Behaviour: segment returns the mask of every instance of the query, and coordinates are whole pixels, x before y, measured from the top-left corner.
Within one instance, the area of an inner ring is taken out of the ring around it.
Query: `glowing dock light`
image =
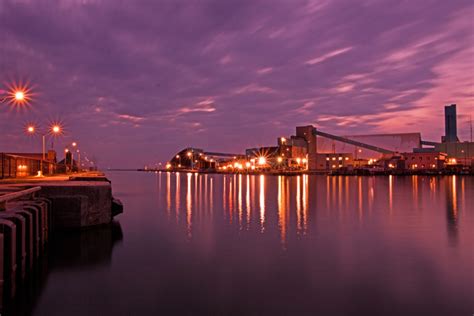
[[[245,164],[246,168],[250,168],[251,164],[250,162],[246,162]]]
[[[282,157],[278,157],[277,160],[278,163],[280,163],[284,160],[283,159]]]
[[[258,158],[258,164],[261,165],[265,165],[266,163],[266,158],[262,156]]]
[[[171,164],[169,163],[166,164],[166,169],[170,169],[171,168]]]
[[[297,164],[300,164],[301,162],[301,158],[297,158],[296,160]]]
[[[303,164],[306,164],[307,163],[307,159],[305,158],[302,159]]]

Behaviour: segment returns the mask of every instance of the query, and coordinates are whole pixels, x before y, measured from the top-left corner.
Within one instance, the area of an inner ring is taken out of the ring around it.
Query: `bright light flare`
[[[34,134],[36,131],[36,129],[34,125],[28,125],[26,128],[27,133],[32,134]]]
[[[260,157],[258,157],[258,164],[261,165],[265,165],[266,163],[266,158],[262,156]]]
[[[32,100],[34,94],[31,87],[26,83],[25,84],[21,83],[12,83],[7,85],[8,89],[6,92],[6,100],[10,105],[15,106],[22,106],[29,105]]]
[[[17,91],[15,94],[15,99],[20,102],[22,102],[25,98],[25,93],[22,91]]]
[[[53,135],[58,135],[62,134],[63,130],[62,126],[59,124],[55,124],[51,125],[50,129],[50,133]]]

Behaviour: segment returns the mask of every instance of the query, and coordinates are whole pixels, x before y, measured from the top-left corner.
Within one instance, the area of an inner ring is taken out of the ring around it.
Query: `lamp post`
[[[77,146],[77,142],[72,142],[71,147],[72,145],[71,156],[71,172],[73,172],[73,159],[74,161],[73,156],[74,150]]]
[[[81,172],[81,156],[80,151],[81,150],[77,149],[78,159],[78,172]]]
[[[53,124],[49,129],[49,133],[45,133],[45,131],[41,132],[42,144],[42,159],[41,159],[39,176],[43,176],[43,168],[44,160],[46,160],[46,138],[47,134],[55,136],[60,135],[62,131],[62,127],[61,126],[57,124]],[[31,124],[29,124],[26,128],[26,132],[31,135],[35,135],[36,134],[38,129],[35,125]]]
[[[181,156],[180,155],[176,155],[176,158],[179,159],[179,163],[178,164],[180,168],[181,165]]]
[[[191,170],[194,170],[194,161],[193,161],[194,159],[192,151],[189,151],[187,154],[188,158],[190,159],[191,165]]]
[[[67,156],[68,156],[67,154],[69,153],[69,149],[66,147],[64,150],[65,155],[64,159],[65,173],[67,173]]]

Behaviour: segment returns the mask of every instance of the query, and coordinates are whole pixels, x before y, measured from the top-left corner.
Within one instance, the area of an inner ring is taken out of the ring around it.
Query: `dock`
[[[106,225],[111,223],[114,216],[120,214],[123,209],[121,203],[113,198],[111,184],[104,174],[95,172],[79,174],[45,177],[17,178],[0,181],[0,314],[5,302],[15,297],[17,291],[27,279],[44,253],[49,241],[53,238],[55,232],[89,229]]]

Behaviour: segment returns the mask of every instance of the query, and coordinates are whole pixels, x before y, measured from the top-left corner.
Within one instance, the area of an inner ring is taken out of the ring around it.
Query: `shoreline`
[[[106,171],[124,171],[147,172],[155,172],[178,173],[182,172],[185,173],[208,174],[234,175],[238,174],[247,175],[259,175],[282,176],[318,175],[337,176],[416,176],[450,176],[454,175],[461,176],[474,176],[473,172],[434,172],[424,171],[410,172],[402,171],[404,172],[396,171],[398,172],[382,171],[373,172],[366,170],[359,170],[355,172],[336,172],[314,171],[302,171],[266,172],[226,172],[206,170],[203,171],[186,169],[178,170],[152,169],[144,170],[146,169],[110,169]]]

